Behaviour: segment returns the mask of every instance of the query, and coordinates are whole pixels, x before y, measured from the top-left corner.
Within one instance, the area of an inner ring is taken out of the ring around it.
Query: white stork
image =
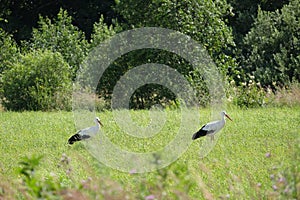
[[[225,111],[222,111],[221,114],[222,119],[218,121],[214,121],[206,124],[197,132],[193,135],[192,139],[194,140],[196,139],[207,135],[211,137],[212,140],[214,140],[214,135],[224,127],[225,123],[225,117],[232,121],[232,120],[227,114]]]
[[[69,138],[68,142],[71,146],[74,142],[90,138],[91,137],[97,133],[100,129],[100,126],[104,126],[103,125],[98,117],[96,117],[95,120],[96,126],[89,127],[78,131],[78,132]]]

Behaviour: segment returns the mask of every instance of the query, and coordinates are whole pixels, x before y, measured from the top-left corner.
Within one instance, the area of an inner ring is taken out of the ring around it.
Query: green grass
[[[1,174],[0,197],[26,199],[30,193],[26,190],[29,186],[24,183],[24,176],[20,175],[18,169],[22,166],[18,163],[28,157],[43,155],[42,160],[36,168],[33,177],[41,186],[45,192],[52,190],[56,191],[47,198],[70,197],[97,199],[124,199],[124,195],[131,199],[143,199],[149,195],[153,195],[158,199],[284,199],[297,199],[300,195],[300,162],[299,158],[300,128],[300,107],[284,107],[280,108],[264,108],[243,110],[235,108],[231,108],[226,111],[233,118],[235,122],[228,122],[218,137],[216,145],[208,155],[202,159],[199,158],[200,147],[204,138],[194,141],[182,156],[168,167],[150,173],[138,174],[131,174],[112,169],[97,161],[87,150],[82,143],[77,143],[72,146],[66,145],[68,137],[76,131],[74,123],[73,113],[67,112],[0,112],[1,125],[0,130],[0,170]],[[179,127],[180,112],[176,110],[166,112],[167,119],[160,133],[148,139],[136,138],[126,135],[116,123],[111,112],[98,113],[105,125],[102,130],[112,142],[126,149],[138,152],[146,152],[161,148],[171,141]],[[132,119],[142,126],[149,124],[150,118],[146,111],[131,111]],[[209,110],[200,110],[201,122],[190,121],[191,125],[196,123],[198,128],[209,119]]]

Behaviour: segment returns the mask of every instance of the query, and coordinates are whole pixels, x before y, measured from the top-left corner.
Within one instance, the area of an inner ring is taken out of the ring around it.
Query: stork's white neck
[[[221,120],[225,122],[225,113],[223,112],[221,112]]]

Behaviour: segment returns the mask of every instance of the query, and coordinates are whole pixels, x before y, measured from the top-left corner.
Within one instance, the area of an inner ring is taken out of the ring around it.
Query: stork
[[[104,126],[103,125],[98,117],[96,117],[95,120],[96,126],[89,127],[78,131],[78,132],[69,138],[68,143],[68,144],[72,145],[74,142],[84,140],[89,138],[93,136],[100,130],[100,126]]]
[[[212,140],[214,140],[214,135],[218,132],[224,127],[225,123],[225,117],[232,121],[232,120],[228,114],[224,111],[222,111],[221,114],[221,120],[217,121],[215,121],[208,123],[203,126],[202,127],[199,131],[194,134],[192,138],[194,140],[196,139],[207,135],[211,137]]]

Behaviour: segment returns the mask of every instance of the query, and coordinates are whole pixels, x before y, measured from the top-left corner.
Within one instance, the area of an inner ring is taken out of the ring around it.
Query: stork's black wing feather
[[[77,141],[79,141],[90,138],[92,136],[86,135],[82,135],[78,134],[81,132],[79,130],[78,132],[69,138],[68,143],[72,145],[74,143]]]
[[[203,130],[203,128],[207,125],[202,126],[202,127],[199,131],[194,134],[193,135],[192,139],[194,140],[198,138],[202,137],[208,134],[208,131],[207,130]]]

